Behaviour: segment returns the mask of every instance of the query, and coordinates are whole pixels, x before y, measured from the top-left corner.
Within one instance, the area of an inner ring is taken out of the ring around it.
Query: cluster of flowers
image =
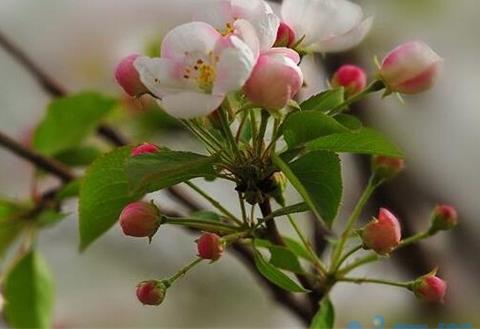
[[[162,109],[174,117],[182,119],[189,119],[208,116],[219,108],[229,92],[241,90],[249,102],[270,112],[274,112],[285,108],[303,86],[304,80],[299,64],[303,56],[310,54],[344,51],[359,44],[371,28],[372,17],[365,18],[362,9],[357,5],[345,0],[284,0],[281,8],[282,20],[275,14],[267,3],[261,0],[218,0],[208,4],[204,10],[196,15],[193,22],[181,25],[170,31],[163,40],[160,58],[151,58],[135,54],[124,58],[117,67],[116,79],[125,92],[136,97],[147,94],[157,99]],[[392,49],[379,65],[376,79],[387,94],[395,92],[407,94],[419,93],[431,87],[440,71],[442,60],[429,46],[419,41],[411,41]],[[359,231],[365,249],[371,249],[381,255],[389,254],[400,245],[410,243],[408,239],[402,241],[399,221],[389,210],[381,208],[378,216]],[[128,205],[120,215],[120,223],[125,234],[130,236],[151,238],[162,223],[162,217],[157,207],[152,203],[139,201]],[[354,65],[344,65],[337,70],[331,80],[332,87],[344,87],[347,96],[352,97],[360,94],[367,89],[367,76],[363,69]],[[414,281],[409,288],[418,296],[429,301],[441,301],[446,293],[446,283],[432,272]],[[199,259],[219,260],[227,242],[216,233],[204,232],[197,241]],[[137,297],[143,304],[158,305],[163,301],[169,282],[152,280],[140,283],[137,288]],[[434,210],[428,235],[451,228],[457,224],[457,216],[454,208],[446,205],[438,205]],[[403,160],[384,157],[374,157],[373,169],[385,176],[392,176],[404,168]],[[131,156],[157,152],[158,148],[154,145],[146,143],[134,149]]]
[[[181,25],[170,31],[163,40],[160,58],[151,58],[134,54],[122,60],[116,69],[116,80],[130,96],[149,94],[158,99],[162,108],[173,117],[185,119],[206,116],[216,110],[230,91],[242,90],[251,102],[270,111],[276,111],[286,106],[289,100],[295,96],[303,85],[303,75],[298,65],[303,55],[318,52],[322,53],[343,51],[359,44],[371,28],[372,17],[364,19],[362,9],[357,5],[345,0],[332,1],[326,0],[307,1],[285,0],[282,6],[282,20],[275,15],[267,3],[261,0],[242,1],[238,0],[219,0],[211,3],[194,17],[194,22]],[[426,90],[433,84],[441,66],[442,59],[423,42],[414,41],[398,46],[387,55],[379,68],[378,77],[385,85],[387,92],[416,93]],[[366,76],[364,70],[351,64],[340,68],[333,78],[332,86],[344,86],[349,94],[361,92],[366,86]]]

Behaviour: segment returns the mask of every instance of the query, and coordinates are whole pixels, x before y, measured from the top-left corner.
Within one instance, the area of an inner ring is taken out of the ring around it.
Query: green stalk
[[[339,275],[344,275],[356,268],[362,265],[378,260],[379,256],[375,253],[372,253],[372,254],[362,257],[354,261],[354,262],[339,270],[338,271]]]
[[[260,129],[257,137],[256,144],[256,154],[260,157],[262,153],[262,149],[263,147],[265,134],[268,122],[269,114],[266,110],[262,110],[261,114],[261,118]]]
[[[302,242],[306,249],[310,255],[313,263],[317,269],[321,274],[326,274],[327,272],[326,268],[322,261],[321,260],[317,255],[313,249],[312,245],[311,244],[304,235],[301,231],[300,229],[291,215],[287,215],[289,221],[292,226]]]
[[[350,282],[357,284],[368,283],[373,283],[387,285],[405,288],[409,289],[412,284],[413,283],[409,281],[407,282],[397,282],[388,280],[369,278],[362,278],[345,277],[341,278],[338,278],[337,281]]]
[[[208,231],[215,231],[220,232],[226,234],[238,232],[238,227],[223,223],[210,221],[201,220],[192,218],[175,218],[163,216],[162,219],[162,224],[167,224],[184,226],[196,229]]]
[[[230,144],[232,150],[236,155],[240,157],[241,155],[240,151],[230,128],[226,114],[226,110],[224,106],[221,106],[219,110],[221,122],[224,134],[224,136]]]
[[[404,247],[408,245],[410,245],[416,242],[432,236],[432,235],[430,231],[425,231],[412,236],[401,241],[400,240],[400,244],[396,247],[396,249]]]
[[[379,183],[374,183],[374,176],[371,176],[365,189],[357,203],[352,213],[347,222],[346,227],[342,235],[338,245],[334,250],[332,254],[332,269],[338,268],[338,262],[346,242],[364,207],[366,203],[372,194],[379,185]]]
[[[196,192],[208,201],[211,205],[217,209],[222,213],[228,218],[232,220],[236,223],[242,226],[242,222],[234,215],[229,211],[225,208],[217,201],[209,195],[199,187],[193,183],[189,181],[188,181],[184,183],[186,184]]]
[[[196,258],[196,259],[181,269],[171,277],[166,280],[165,281],[165,282],[167,285],[168,286],[172,285],[176,280],[183,276],[191,269],[198,264],[204,259],[200,258]]]
[[[379,91],[385,88],[385,85],[383,81],[379,80],[375,80],[369,84],[364,90],[359,93],[348,98],[343,102],[327,112],[328,115],[333,116],[340,113],[347,107],[350,105],[363,99],[370,94],[374,92]]]
[[[354,247],[343,255],[338,262],[337,266],[335,267],[334,272],[336,272],[341,265],[342,265],[344,261],[348,259],[348,257],[349,257],[362,248],[363,244],[361,244]]]

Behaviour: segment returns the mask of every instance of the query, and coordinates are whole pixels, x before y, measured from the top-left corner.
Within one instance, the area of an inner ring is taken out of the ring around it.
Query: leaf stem
[[[188,181],[184,183],[187,185],[204,198],[214,207],[217,209],[227,217],[236,223],[240,225],[242,225],[242,223],[238,218],[225,208],[217,201],[195,184],[189,181]]]

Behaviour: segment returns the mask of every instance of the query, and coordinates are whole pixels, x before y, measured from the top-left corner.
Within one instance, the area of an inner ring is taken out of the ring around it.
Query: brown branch
[[[0,145],[9,150],[13,153],[22,158],[30,162],[40,169],[52,174],[60,179],[64,182],[68,182],[74,179],[75,177],[68,167],[64,166],[61,162],[48,158],[37,152],[29,149],[25,147],[8,136],[1,132],[0,133]]]

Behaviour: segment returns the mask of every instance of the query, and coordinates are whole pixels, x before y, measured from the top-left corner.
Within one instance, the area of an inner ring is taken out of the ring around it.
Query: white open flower
[[[222,35],[237,35],[253,48],[254,53],[256,53],[255,45],[245,39],[245,33],[241,31],[247,29],[241,26],[246,25],[245,21],[252,26],[258,38],[260,50],[266,50],[272,47],[276,39],[277,32],[280,21],[279,17],[274,13],[269,5],[264,0],[217,0],[205,4],[203,10],[194,16],[195,20],[206,22],[210,24],[218,30]]]
[[[307,51],[320,52],[337,52],[346,50],[355,46],[361,42],[369,31],[372,25],[373,17],[364,18],[363,10],[360,6],[346,0],[284,0],[282,5],[281,12],[283,20],[293,28],[298,38],[304,37],[302,45]]]
[[[249,46],[236,36],[225,37],[210,25],[202,22],[191,22],[177,27],[170,31],[163,40],[160,58],[138,57],[133,64],[140,76],[141,81],[150,92],[160,99],[160,104],[168,114],[178,118],[193,118],[207,115],[219,107],[228,92],[240,89],[248,78],[255,64],[255,57]]]

